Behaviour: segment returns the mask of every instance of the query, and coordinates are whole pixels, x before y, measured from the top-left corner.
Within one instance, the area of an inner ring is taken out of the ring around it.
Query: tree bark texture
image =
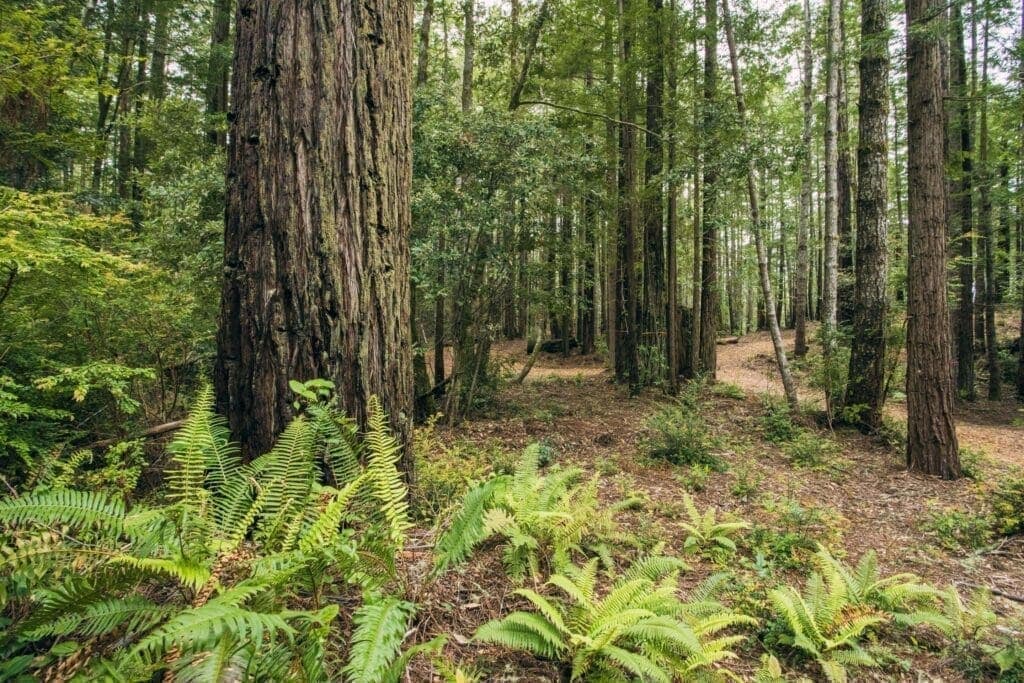
[[[699,337],[697,372],[702,373],[711,379],[715,379],[717,354],[716,345],[719,311],[717,230],[718,212],[717,204],[718,158],[717,142],[714,137],[717,124],[717,35],[718,27],[717,0],[705,0],[705,43],[703,97],[704,169],[702,186],[701,237],[701,291]]]
[[[907,25],[908,191],[907,396],[908,423],[907,462],[910,469],[948,479],[962,476],[953,412],[953,395],[946,287],[946,214],[943,135],[944,119],[941,71],[940,38],[936,24],[943,19],[939,0],[906,0]]]
[[[880,426],[885,387],[886,329],[888,322],[887,286],[888,270],[887,237],[888,141],[886,127],[888,116],[888,14],[885,0],[862,0],[859,114],[857,165],[856,253],[852,343],[845,403],[849,406],[865,406],[856,419],[863,428],[874,430]]]
[[[237,16],[223,285],[215,380],[219,405],[248,458],[267,451],[293,415],[289,380],[331,379],[344,410],[363,425],[370,396],[379,395],[398,441],[406,447],[405,466],[408,472],[413,393],[409,321],[409,255],[411,148],[411,4],[394,0],[370,0],[360,3],[332,0],[316,3],[280,3],[269,0],[240,0]]]

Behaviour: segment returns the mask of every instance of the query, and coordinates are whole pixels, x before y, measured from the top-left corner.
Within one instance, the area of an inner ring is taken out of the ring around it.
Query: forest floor
[[[426,459],[437,463],[465,453],[486,453],[492,461],[511,458],[530,442],[543,441],[554,448],[560,463],[602,475],[602,497],[610,501],[638,495],[645,505],[621,515],[619,521],[637,547],[648,548],[663,542],[666,552],[683,555],[683,492],[690,492],[701,510],[711,506],[752,523],[736,556],[724,567],[690,555],[684,584],[691,585],[723,567],[754,588],[742,600],[764,600],[764,587],[784,583],[800,587],[808,569],[783,560],[790,543],[812,547],[818,541],[853,564],[868,550],[876,550],[883,573],[910,571],[939,586],[956,585],[964,595],[980,585],[994,589],[993,609],[1008,620],[1024,618],[1024,605],[998,595],[1024,596],[1024,538],[1019,536],[992,543],[970,543],[970,521],[984,510],[986,492],[1015,465],[1024,465],[1024,429],[1018,404],[980,402],[957,410],[961,445],[981,451],[974,478],[950,482],[908,473],[902,463],[903,453],[875,437],[805,419],[803,426],[835,446],[826,466],[797,467],[780,447],[764,438],[764,394],[781,395],[768,334],[757,333],[718,347],[718,384],[704,392],[700,410],[727,471],[710,472],[649,459],[646,445],[652,433],[647,420],[674,399],[655,389],[631,399],[598,358],[542,354],[523,385],[503,384],[489,409],[453,428],[430,430]],[[445,632],[452,634],[446,654],[484,673],[483,680],[556,681],[557,671],[550,663],[469,641],[475,629],[483,622],[523,605],[511,592],[517,587],[504,576],[498,549],[485,548],[465,566],[450,571],[442,579],[412,587],[423,608],[417,641]],[[927,646],[911,649],[894,647],[895,658],[882,670],[858,669],[854,680],[963,681],[967,664]],[[741,660],[729,666],[746,679],[752,674],[763,651],[754,632],[740,651]],[[496,352],[516,368],[526,359],[522,341],[502,343]],[[816,396],[798,367],[802,400]],[[906,417],[901,403],[888,407],[893,417]],[[487,470],[488,463],[477,463],[476,473]],[[425,547],[430,546],[429,531],[423,530]],[[802,672],[817,679],[812,668]]]

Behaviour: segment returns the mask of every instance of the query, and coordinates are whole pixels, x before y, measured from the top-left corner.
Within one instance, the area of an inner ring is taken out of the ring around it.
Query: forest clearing
[[[0,0],[0,681],[460,683],[1024,681],[1024,5],[1015,0],[265,0]]]

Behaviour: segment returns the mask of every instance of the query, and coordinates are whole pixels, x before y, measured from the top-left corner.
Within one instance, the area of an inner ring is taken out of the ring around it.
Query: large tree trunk
[[[840,14],[842,10],[842,0],[829,0],[828,7],[826,47],[826,115],[824,140],[825,148],[825,208],[821,337],[826,368],[830,368],[834,360],[837,344],[838,247],[839,233],[839,182],[838,171],[839,151],[838,146],[840,51]],[[836,388],[830,381],[826,387],[826,403],[831,413],[837,403]]]
[[[697,372],[705,374],[709,379],[714,379],[716,374],[716,346],[719,311],[717,275],[718,271],[717,189],[719,158],[717,131],[718,114],[717,109],[717,0],[705,0],[705,19],[704,36],[705,42],[703,100],[704,171],[702,184],[701,261],[701,290],[699,348]]]
[[[798,397],[795,383],[791,375],[779,325],[775,302],[770,279],[769,266],[764,242],[763,229],[760,213],[754,159],[750,152],[746,134],[746,111],[736,45],[728,4],[728,0],[722,0],[722,10],[733,78],[735,95],[740,127],[743,135],[742,143],[744,154],[748,157],[747,168],[747,190],[751,223],[755,244],[761,288],[769,330],[773,344],[776,360],[788,404],[795,411],[798,407]]]
[[[961,471],[953,412],[953,395],[946,287],[946,212],[943,143],[944,122],[939,23],[943,17],[939,0],[907,0],[908,213],[907,390],[908,429],[907,462],[910,469],[949,479],[961,477]]]
[[[886,0],[862,0],[859,117],[859,129],[857,157],[857,188],[855,281],[852,344],[845,402],[847,406],[863,406],[856,419],[863,428],[874,430],[880,426],[885,387],[886,326],[888,322],[887,289],[887,195],[888,171],[887,162],[888,74],[889,70],[887,41],[888,19]]]
[[[1018,184],[1017,201],[1017,277],[1018,295],[1020,299],[1020,330],[1018,346],[1017,390],[1018,400],[1024,400],[1024,193]],[[1024,169],[1024,106],[1020,106],[1020,112],[1018,150],[1019,157],[1018,162],[1020,168]],[[1024,52],[1021,52],[1018,75],[1019,81],[1019,91],[1024,101]],[[1024,0],[1021,4],[1020,24],[1021,28],[1020,35],[1024,37]],[[1018,183],[1023,182],[1024,178],[1018,178]]]
[[[231,52],[229,43],[231,15],[233,0],[214,0],[210,50],[205,96],[206,112],[212,124],[207,133],[207,138],[210,143],[223,148],[227,146],[227,136],[218,119],[228,111],[228,86],[231,61]]]
[[[248,458],[268,450],[293,414],[289,380],[332,379],[343,409],[363,426],[370,396],[379,396],[406,455],[403,464],[411,473],[409,452],[413,394],[409,321],[409,253],[411,150],[411,4],[394,0],[369,0],[365,2],[279,3],[269,0],[242,0],[236,34],[223,286],[215,379],[219,405]]]
[[[958,283],[958,304],[954,328],[956,340],[956,385],[958,396],[971,402],[976,399],[974,360],[974,329],[973,206],[973,155],[971,101],[968,86],[961,1],[957,0],[951,4],[951,54],[950,75],[952,98],[952,124],[949,134],[949,153],[950,167],[956,169],[959,181],[951,202],[951,209],[957,229],[958,256],[957,261]]]

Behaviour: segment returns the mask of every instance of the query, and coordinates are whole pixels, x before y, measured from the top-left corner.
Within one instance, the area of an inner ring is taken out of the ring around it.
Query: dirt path
[[[1000,402],[979,400],[973,404],[960,403],[957,407],[957,430],[961,446],[982,451],[989,457],[1003,464],[1024,467],[1024,411],[1013,399]],[[751,393],[767,393],[782,397],[782,386],[777,374],[772,343],[767,331],[743,336],[738,343],[718,346],[717,376],[720,381],[732,383]],[[800,385],[800,398],[820,406],[823,402],[822,394],[802,381]],[[905,403],[901,401],[890,401],[885,410],[894,418],[906,421]],[[789,330],[783,333],[788,351],[792,352],[793,332]]]

